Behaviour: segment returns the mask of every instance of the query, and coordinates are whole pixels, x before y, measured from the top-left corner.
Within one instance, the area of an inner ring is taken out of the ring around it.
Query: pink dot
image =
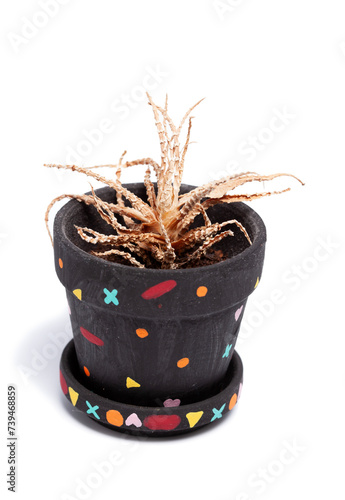
[[[243,385],[241,382],[239,387],[238,394],[238,400],[240,398],[242,390]]]

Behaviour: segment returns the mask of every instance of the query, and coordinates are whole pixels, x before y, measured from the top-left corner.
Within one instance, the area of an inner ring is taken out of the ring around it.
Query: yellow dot
[[[258,276],[256,283],[254,287],[254,289],[258,286],[259,282],[259,278]]]
[[[140,329],[136,329],[136,334],[139,336],[137,337],[143,338],[147,337],[149,335],[146,329],[138,328]]]
[[[86,366],[84,366],[84,370],[85,374],[89,377],[90,376],[90,372]]]
[[[201,287],[198,287],[197,292],[196,292],[198,297],[202,297],[206,296],[206,295],[208,291],[207,287],[203,286],[199,286]]]
[[[236,404],[237,400],[237,395],[238,394],[234,393],[230,400],[229,406],[229,410],[232,410]]]
[[[60,257],[58,261],[59,262],[59,266],[62,270],[63,266],[63,262],[61,258]]]
[[[106,418],[109,424],[110,423],[111,425],[118,426],[119,427],[123,425],[124,420],[123,417],[119,411],[115,410],[108,410],[106,414]]]
[[[189,363],[189,358],[184,358],[180,359],[177,363],[177,365],[179,368],[183,368],[186,367]]]

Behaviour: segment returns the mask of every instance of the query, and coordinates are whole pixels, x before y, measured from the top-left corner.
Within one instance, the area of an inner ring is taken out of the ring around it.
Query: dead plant
[[[234,233],[230,227],[235,225],[242,233],[250,246],[251,241],[247,231],[240,221],[233,219],[220,223],[211,221],[206,210],[217,204],[252,200],[288,191],[290,187],[280,191],[264,192],[249,194],[228,194],[236,188],[251,182],[269,181],[282,176],[293,177],[303,184],[298,178],[290,174],[280,173],[269,175],[260,175],[254,172],[246,172],[228,176],[200,186],[185,194],[180,194],[185,159],[190,143],[192,120],[191,112],[201,101],[190,108],[181,120],[180,124],[176,126],[168,113],[168,102],[166,98],[164,108],[156,105],[149,94],[147,94],[149,104],[152,108],[160,143],[161,159],[159,163],[150,158],[145,158],[124,162],[125,151],[118,164],[100,165],[88,168],[84,168],[73,165],[46,164],[47,167],[77,171],[97,180],[114,189],[116,196],[116,203],[109,203],[99,198],[91,187],[92,194],[64,194],[52,200],[47,209],[45,218],[47,230],[53,243],[48,224],[49,212],[55,203],[65,198],[71,198],[83,203],[94,206],[101,218],[112,227],[114,235],[102,234],[90,228],[75,226],[80,237],[87,242],[96,246],[93,254],[104,259],[123,259],[135,267],[157,267],[174,269],[199,265],[201,260],[210,250],[213,245]],[[121,170],[141,164],[147,167],[144,179],[147,197],[147,203],[121,184]],[[94,171],[102,167],[115,168],[115,175],[113,179],[106,178]],[[181,149],[180,136],[183,127],[188,119],[188,124],[186,140]],[[202,226],[190,228],[198,215],[202,216],[204,222]],[[152,170],[156,178],[156,187],[151,180]]]

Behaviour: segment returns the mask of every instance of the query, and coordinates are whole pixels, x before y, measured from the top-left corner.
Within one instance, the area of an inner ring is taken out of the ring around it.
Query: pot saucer
[[[176,435],[192,431],[214,422],[218,421],[234,408],[241,393],[243,377],[243,366],[240,356],[234,351],[226,376],[219,385],[219,390],[215,395],[192,404],[180,404],[179,400],[168,400],[164,403],[168,406],[156,407],[148,407],[122,403],[109,399],[90,390],[84,384],[84,375],[80,373],[73,340],[71,340],[64,349],[60,363],[60,383],[64,394],[74,407],[85,413],[95,421],[114,430],[131,434],[152,437]]]

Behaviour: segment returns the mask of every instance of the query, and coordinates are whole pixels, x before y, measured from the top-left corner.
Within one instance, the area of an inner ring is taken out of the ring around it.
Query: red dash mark
[[[144,426],[151,430],[172,430],[176,428],[181,423],[181,418],[177,415],[152,415],[145,418],[144,422]]]
[[[89,341],[94,344],[99,346],[103,346],[104,345],[104,341],[99,338],[91,333],[89,331],[82,327],[80,327],[80,330],[83,336]]]
[[[63,393],[66,395],[68,391],[68,389],[66,381],[62,374],[61,370],[60,373],[60,383]]]
[[[146,300],[154,299],[159,297],[172,290],[177,284],[175,280],[169,280],[160,283],[148,289],[142,294],[142,298]]]

